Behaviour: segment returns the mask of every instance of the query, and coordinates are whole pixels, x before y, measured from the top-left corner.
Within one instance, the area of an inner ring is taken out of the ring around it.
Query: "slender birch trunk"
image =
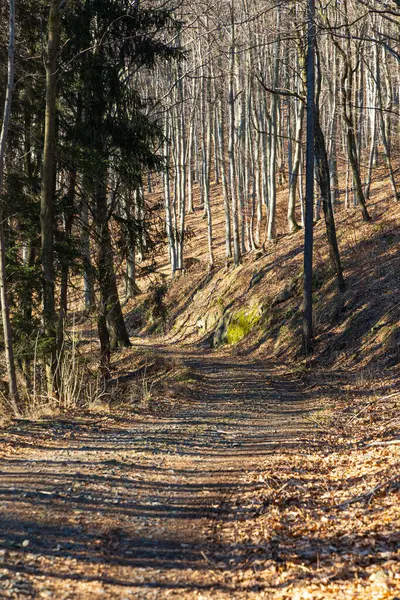
[[[241,258],[241,253],[239,231],[237,185],[235,150],[235,87],[234,83],[235,67],[235,16],[233,0],[231,6],[231,29],[230,52],[229,87],[229,112],[230,116],[229,131],[229,146],[228,151],[232,212],[233,236],[233,240],[234,262],[235,266],[239,265]]]
[[[170,130],[169,117],[167,114],[165,118],[164,145],[164,158],[165,162],[164,179],[164,201],[166,220],[166,229],[169,251],[169,256],[171,267],[172,275],[174,275],[177,267],[177,263],[176,248],[172,214],[171,205],[170,169],[170,144],[169,140]]]
[[[301,151],[302,138],[304,115],[305,108],[303,102],[299,101],[296,118],[295,139],[295,148],[292,171],[290,174],[289,195],[288,212],[288,217],[289,231],[292,233],[299,229],[295,214],[296,195],[299,171],[300,167]]]
[[[377,112],[375,109],[371,111],[370,124],[370,137],[371,135],[368,166],[368,170],[364,194],[368,201],[370,197],[370,191],[372,180],[372,173],[377,150]],[[376,72],[376,62],[375,64],[375,77],[369,77],[370,87],[370,98],[371,106],[376,107],[378,94]]]
[[[225,119],[221,100],[217,101],[219,120],[217,131],[218,135],[218,145],[220,169],[222,182],[223,195],[225,222],[225,255],[227,260],[232,257],[232,245],[231,222],[231,214],[229,202],[230,201],[229,194],[226,170],[225,155]]]
[[[391,159],[390,150],[390,144],[388,138],[388,128],[385,120],[383,106],[381,82],[381,77],[380,64],[378,54],[378,47],[375,43],[374,48],[376,82],[378,105],[378,111],[380,122],[380,130],[384,155],[385,164],[389,172],[389,177],[395,201],[400,200],[400,193],[397,189],[396,181]]]
[[[278,117],[278,105],[279,99],[277,94],[272,94],[271,107],[270,153],[269,168],[269,204],[268,219],[267,238],[270,242],[275,238],[276,234],[275,229],[276,201],[276,178],[277,156]],[[278,37],[275,47],[273,82],[273,88],[277,90],[279,82],[279,68],[280,62],[279,58],[280,48],[280,38]],[[277,26],[279,27],[279,9],[278,7],[277,18]]]
[[[313,269],[313,217],[314,195],[315,122],[315,5],[315,0],[308,0],[307,67],[307,148],[306,173],[306,205],[305,209],[304,246],[304,285],[303,292],[304,296],[303,305],[303,350],[306,356],[311,352],[313,337],[312,281]]]

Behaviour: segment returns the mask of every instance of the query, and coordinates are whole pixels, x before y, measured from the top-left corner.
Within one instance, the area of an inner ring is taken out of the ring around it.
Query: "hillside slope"
[[[212,199],[216,267],[210,272],[207,265],[207,227],[201,207],[187,218],[188,229],[192,234],[186,245],[186,257],[190,266],[183,276],[170,281],[162,298],[165,323],[157,316],[141,330],[135,324],[144,322],[136,318],[147,302],[143,296],[127,316],[133,326],[132,333],[163,332],[169,341],[200,344],[228,349],[240,354],[262,357],[275,357],[282,361],[291,361],[299,356],[301,340],[302,264],[303,230],[291,235],[286,233],[285,215],[287,191],[281,190],[278,200],[278,235],[275,243],[266,244],[264,250],[245,255],[240,266],[226,265],[224,254],[224,217],[219,197],[221,190],[214,184]],[[329,263],[325,226],[323,219],[315,224],[314,283],[315,350],[314,357],[323,365],[376,367],[397,370],[400,358],[400,304],[398,300],[400,289],[400,213],[398,204],[393,202],[388,186],[381,182],[375,182],[369,207],[372,217],[372,223],[364,223],[357,208],[347,210],[341,205],[336,213],[337,233],[346,282],[346,292],[338,292],[334,273]],[[158,272],[164,281],[170,275],[165,255],[158,261]]]

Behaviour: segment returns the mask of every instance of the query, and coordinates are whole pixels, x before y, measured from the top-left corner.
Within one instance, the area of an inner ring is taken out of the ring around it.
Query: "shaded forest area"
[[[392,599],[400,595],[399,561],[400,315],[400,8],[398,0],[206,0],[9,0],[0,5],[0,295],[2,322],[0,337],[0,505],[0,590],[10,597],[105,598],[343,598]]]

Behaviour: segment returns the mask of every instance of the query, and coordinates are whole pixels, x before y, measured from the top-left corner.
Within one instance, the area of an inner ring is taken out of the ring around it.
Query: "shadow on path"
[[[123,598],[127,586],[133,589],[134,597],[148,597],[149,590],[156,590],[162,598],[166,589],[182,598],[201,590],[219,590],[223,598],[244,597],[244,590],[231,590],[223,577],[234,557],[240,558],[241,550],[237,547],[212,548],[213,531],[220,520],[229,518],[221,508],[225,499],[247,488],[240,477],[280,448],[294,448],[311,433],[308,418],[316,408],[294,379],[278,375],[262,363],[248,363],[184,350],[176,353],[198,375],[199,387],[196,398],[177,408],[172,416],[117,419],[94,426],[60,423],[17,425],[7,431],[18,451],[0,462],[0,545],[5,576],[0,580],[0,592],[15,584],[15,573],[29,580],[31,592],[25,590],[25,598],[47,588],[57,598],[90,598],[90,586],[99,585],[108,598]],[[218,576],[210,556],[218,556],[225,566]],[[170,354],[170,347],[153,348],[163,354]]]

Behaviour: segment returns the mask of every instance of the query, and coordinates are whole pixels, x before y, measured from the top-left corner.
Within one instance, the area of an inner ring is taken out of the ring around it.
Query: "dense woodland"
[[[167,246],[172,278],[185,273],[186,243],[194,233],[187,225],[187,216],[201,210],[207,223],[208,269],[216,269],[210,184],[220,185],[225,221],[225,259],[234,269],[248,253],[270,252],[278,236],[296,231],[309,221],[305,250],[305,314],[312,308],[306,297],[312,293],[312,220],[325,219],[330,264],[336,273],[339,293],[346,287],[335,228],[335,213],[356,207],[363,222],[368,222],[371,183],[378,178],[389,181],[393,202],[399,202],[400,55],[398,2],[348,0],[329,2],[168,2],[95,0],[64,3],[35,1],[3,3],[1,10],[1,99],[4,106],[0,161],[2,212],[0,233],[3,333],[13,411],[23,410],[23,397],[37,385],[55,395],[60,391],[71,297],[77,307],[96,317],[100,348],[100,370],[105,381],[109,375],[111,351],[131,344],[120,304],[138,293],[137,273],[150,273]],[[282,231],[277,230],[277,192],[285,188],[287,223]],[[305,351],[312,351],[312,328],[309,313],[307,325]]]
[[[187,600],[399,600],[400,592],[400,0],[0,0],[0,598],[70,600],[180,599]]]

